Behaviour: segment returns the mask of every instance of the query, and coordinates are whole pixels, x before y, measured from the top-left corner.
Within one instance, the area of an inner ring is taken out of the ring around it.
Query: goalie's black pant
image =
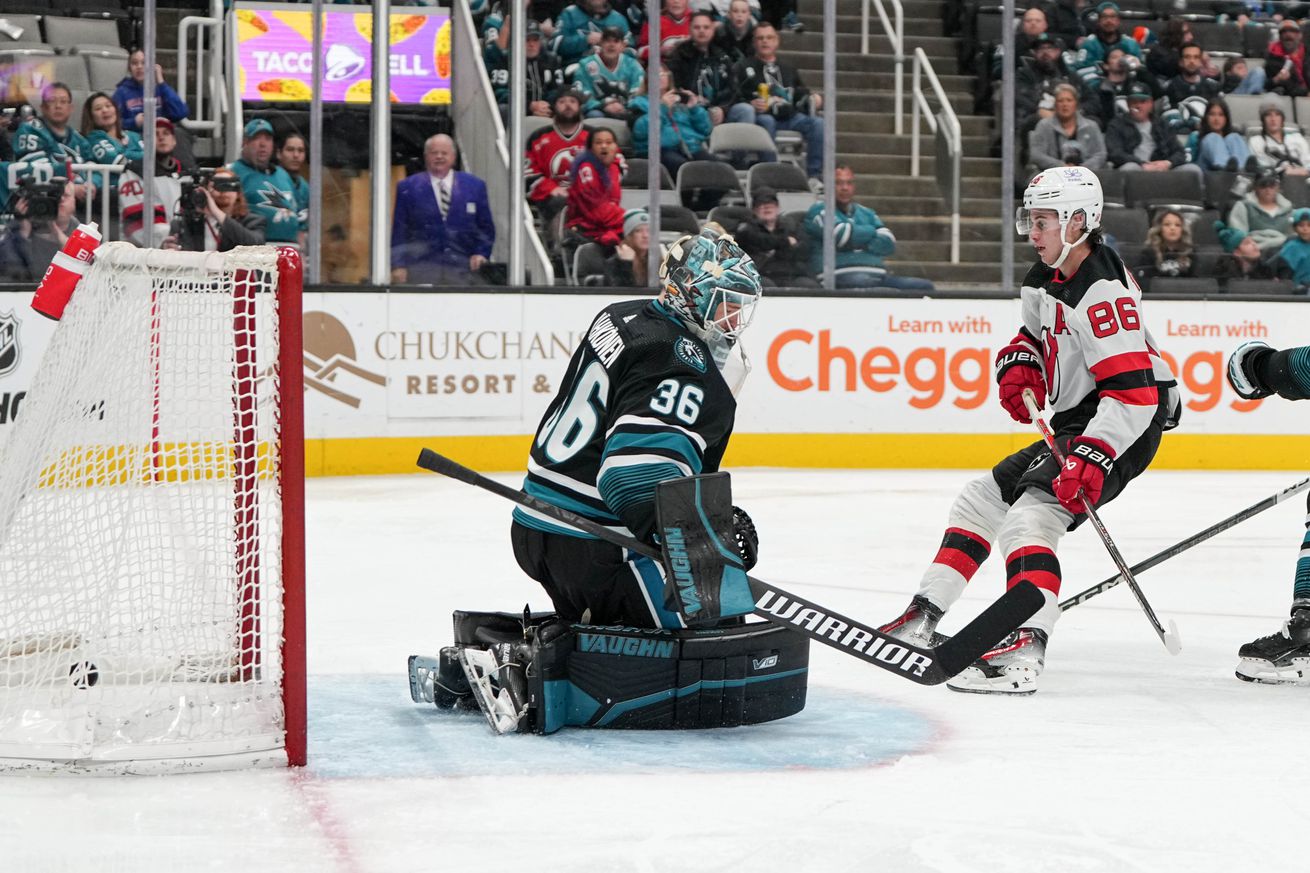
[[[664,575],[656,562],[615,545],[594,539],[550,533],[530,528],[516,522],[511,524],[511,539],[516,560],[525,573],[543,586],[560,617],[571,622],[651,628],[681,628],[686,626],[678,614],[664,607]]]

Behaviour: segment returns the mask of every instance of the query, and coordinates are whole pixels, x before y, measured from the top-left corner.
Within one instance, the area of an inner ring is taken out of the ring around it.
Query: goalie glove
[[[1028,424],[1031,420],[1023,399],[1024,390],[1032,390],[1037,397],[1043,399],[1048,395],[1039,345],[1034,337],[1025,329],[1021,329],[1011,342],[998,353],[995,363],[1000,403],[1015,421]]]
[[[1105,479],[1113,468],[1115,453],[1107,444],[1096,438],[1080,436],[1069,441],[1064,466],[1052,482],[1052,489],[1055,496],[1066,509],[1076,515],[1086,511],[1079,492],[1094,506],[1101,497]]]
[[[733,527],[737,550],[741,556],[745,570],[749,572],[757,563],[759,550],[757,530],[750,516],[741,507],[733,506]]]

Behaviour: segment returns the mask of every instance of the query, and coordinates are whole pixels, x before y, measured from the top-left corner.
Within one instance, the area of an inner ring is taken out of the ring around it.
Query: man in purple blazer
[[[392,282],[399,283],[449,285],[480,284],[478,272],[490,256],[495,237],[495,229],[484,182],[472,174],[455,171],[456,147],[450,136],[438,134],[426,140],[424,152],[426,171],[409,177],[398,183],[395,201],[391,249]]]

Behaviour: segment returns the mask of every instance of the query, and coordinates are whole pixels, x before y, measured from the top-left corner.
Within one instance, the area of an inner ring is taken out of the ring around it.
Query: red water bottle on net
[[[81,224],[69,237],[62,250],[57,253],[40,281],[32,300],[32,308],[41,315],[56,321],[60,319],[78,283],[87,270],[102,239],[96,223]]]

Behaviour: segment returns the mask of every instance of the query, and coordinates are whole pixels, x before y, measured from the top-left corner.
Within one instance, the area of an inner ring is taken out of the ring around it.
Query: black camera
[[[41,181],[28,177],[21,181],[18,190],[18,195],[26,204],[25,210],[21,216],[35,222],[47,222],[55,220],[65,187],[67,183],[62,179],[55,181]]]
[[[180,209],[183,219],[189,223],[196,224],[200,223],[208,209],[208,198],[203,190],[212,178],[213,170],[203,170],[198,172],[193,176],[186,176],[181,178],[180,200]]]
[[[209,201],[204,189],[208,187],[214,192],[238,192],[242,189],[240,179],[231,176],[215,177],[213,169],[202,169],[193,176],[182,177],[180,199],[182,217],[189,223],[200,223],[208,210]]]

